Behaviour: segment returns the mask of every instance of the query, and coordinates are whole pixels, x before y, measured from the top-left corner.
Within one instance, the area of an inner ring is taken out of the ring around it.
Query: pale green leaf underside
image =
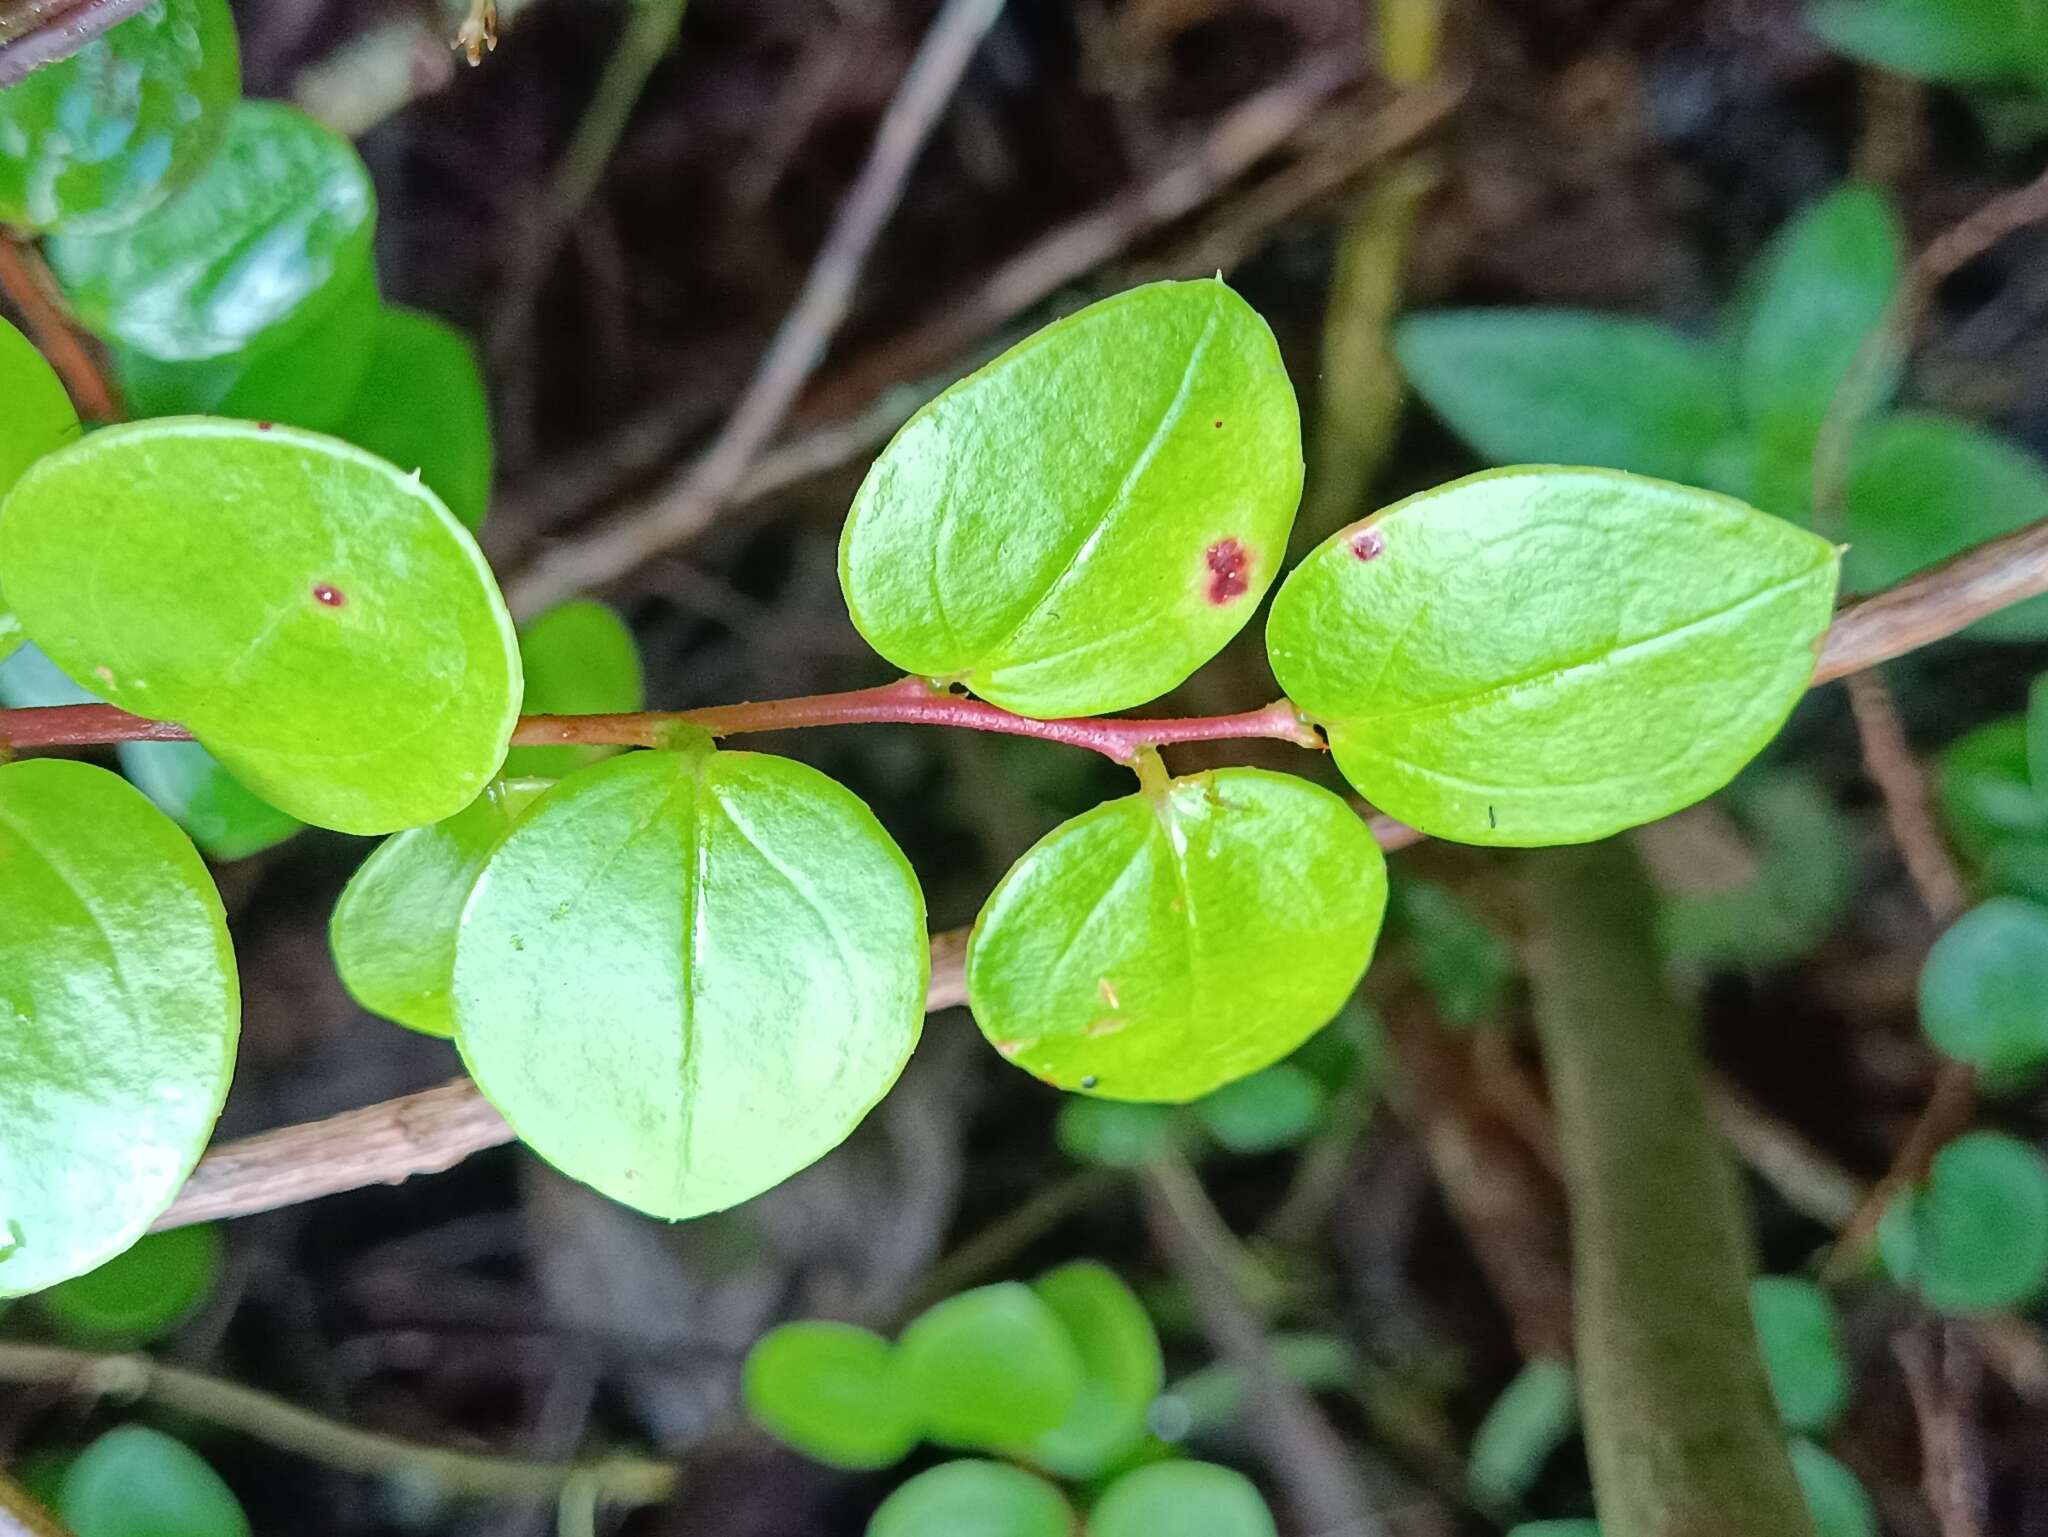
[[[30,760],[0,769],[0,1012],[0,1297],[30,1293],[90,1270],[133,1244],[173,1198],[197,1159],[220,1111],[232,1071],[239,1026],[239,993],[222,906],[192,845],[143,796],[110,772],[67,760]]]
[[[106,700],[141,715],[183,722],[246,787],[277,808],[314,824],[367,835],[431,822],[466,807],[498,770],[517,717],[521,683],[515,634],[497,587],[471,537],[417,480],[344,443],[295,430],[201,419],[170,419],[111,428],[38,463],[18,486],[0,523],[0,577],[26,629],[65,673]]]
[[[897,1078],[921,1030],[929,963],[922,897],[908,864],[865,806],[826,776],[789,760],[748,753],[646,752],[614,759],[575,773],[535,802],[492,858],[472,894],[457,947],[453,995],[458,1043],[475,1078],[525,1142],[566,1173],[648,1213],[675,1219],[726,1208],[774,1185],[842,1142]]]
[[[1185,1102],[1283,1058],[1335,1015],[1360,978],[1376,939],[1386,900],[1385,861],[1363,822],[1336,796],[1299,778],[1248,768],[1228,768],[1173,781],[1162,798],[1143,793],[1105,803],[1057,828],[1025,854],[991,895],[970,936],[966,975],[973,1012],[984,1034],[1010,1061],[1057,1086],[1115,1099]]]
[[[1183,681],[1242,627],[1275,577],[1300,496],[1302,465],[1298,410],[1274,340],[1264,322],[1220,281],[1151,284],[1097,303],[1043,330],[947,391],[911,419],[874,464],[851,509],[841,547],[841,580],[855,625],[882,656],[913,674],[960,679],[990,701],[1032,716],[1100,713],[1148,701]]]
[[[1823,540],[1726,497],[1610,471],[1518,466],[1468,478],[1406,500],[1332,537],[1294,571],[1275,602],[1268,630],[1269,658],[1286,693],[1326,728],[1340,770],[1377,807],[1433,836],[1470,843],[1523,846],[1589,841],[1674,812],[1721,788],[1775,733],[1811,679],[1817,644],[1831,618],[1839,558]]]

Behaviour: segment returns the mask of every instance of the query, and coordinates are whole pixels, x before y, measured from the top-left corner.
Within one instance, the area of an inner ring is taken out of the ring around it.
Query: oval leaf
[[[1234,1470],[1198,1461],[1171,1461],[1140,1468],[1115,1482],[1088,1514],[1088,1537],[1158,1537],[1167,1533],[1200,1533],[1202,1537],[1278,1537],[1273,1517],[1254,1484]]]
[[[200,1223],[145,1236],[131,1248],[84,1275],[63,1282],[37,1295],[37,1306],[66,1338],[93,1345],[141,1345],[169,1333],[211,1293],[219,1272],[221,1245],[218,1228]]]
[[[2004,1309],[2032,1301],[2048,1281],[2048,1165],[2034,1148],[2002,1133],[1978,1132],[1962,1135],[1936,1154],[1924,1185],[1901,1193],[1886,1210],[1879,1227],[1879,1251],[1888,1272],[1902,1284],[1914,1287],[1938,1310],[1963,1313]]]
[[[1273,606],[1267,638],[1273,668],[1288,696],[1326,728],[1340,770],[1376,806],[1430,835],[1469,843],[1523,846],[1589,841],[1677,811],[1722,787],[1775,733],[1811,679],[1816,645],[1831,619],[1838,555],[1825,541],[1726,497],[1608,471],[1520,467],[1471,477],[1405,500],[1328,540],[1292,573]]]
[[[1303,1068],[1283,1061],[1228,1085],[1196,1102],[1194,1112],[1204,1129],[1225,1150],[1240,1154],[1260,1154],[1301,1143],[1315,1128],[1326,1097],[1321,1083]]]
[[[0,398],[9,404],[0,419],[0,503],[4,503],[15,482],[34,461],[76,439],[80,433],[79,422],[65,388],[34,346],[4,319],[0,317]],[[24,639],[20,624],[0,593],[0,658],[6,658]]]
[[[468,809],[438,823],[397,833],[380,845],[358,869],[335,906],[330,923],[330,944],[340,978],[351,995],[364,1009],[426,1034],[450,1038],[455,1030],[450,995],[462,912],[482,871],[524,811],[548,785],[539,779],[495,781]]]
[[[185,838],[133,788],[106,770],[66,760],[31,760],[0,768],[0,1013],[8,1072],[0,1076],[0,1297],[33,1292],[95,1268],[134,1243],[172,1200],[196,1161],[220,1111],[234,1063],[240,998],[222,906],[200,859]]]
[[[620,614],[603,603],[579,598],[549,609],[520,627],[520,644],[525,682],[524,714],[624,714],[644,707],[642,668],[633,635]],[[507,758],[507,773],[558,779],[585,765],[616,754],[616,747],[574,746],[515,748]]]
[[[962,1447],[1008,1448],[1026,1443],[1059,1427],[1076,1408],[1084,1379],[1083,1358],[1058,1314],[1030,1288],[1012,1281],[966,1291],[933,1306],[904,1329],[898,1348],[902,1382],[921,1415],[931,1440]]]
[[[763,1428],[817,1460],[851,1470],[890,1467],[909,1453],[921,1437],[915,1404],[903,1385],[893,1345],[878,1335],[853,1325],[826,1321],[806,1321],[779,1326],[761,1338],[748,1353],[741,1383],[749,1415]]]
[[[871,468],[848,517],[841,548],[841,581],[855,625],[880,654],[912,674],[961,680],[984,698],[1029,716],[1095,714],[1144,702],[1181,683],[1245,624],[1276,575],[1301,492],[1302,460],[1297,407],[1273,337],[1263,321],[1221,282],[1157,283],[1102,301],[1048,327],[949,389],[913,416]]]
[[[930,1470],[904,1483],[878,1508],[866,1529],[866,1537],[1074,1537],[1073,1515],[1059,1491],[1042,1479],[1011,1466],[983,1461],[956,1461]]]
[[[465,526],[476,532],[486,517],[492,489],[494,446],[486,392],[473,349],[462,335],[431,316],[398,306],[381,311],[372,331],[373,345],[355,402],[334,429],[336,434],[402,468],[416,471]]]
[[[2048,1063],[2048,908],[2014,897],[1996,897],[1971,910],[1942,934],[1930,952],[1920,977],[1919,1000],[1923,1030],[1938,1050],[1981,1071],[1992,1088],[2009,1088],[2034,1076]]]
[[[1145,1436],[1148,1410],[1163,1388],[1165,1367],[1154,1323],[1132,1290],[1106,1266],[1083,1260],[1054,1269],[1033,1282],[1033,1291],[1060,1322],[1079,1355],[1082,1372],[1080,1388],[1064,1419],[1028,1445],[1030,1459],[1066,1478],[1094,1478],[1129,1454]]]
[[[27,630],[65,673],[125,710],[182,723],[261,799],[308,822],[352,833],[383,833],[436,820],[466,807],[499,769],[517,714],[521,686],[515,634],[497,588],[472,539],[413,477],[340,442],[293,430],[193,418],[115,426],[37,464],[16,488],[0,526],[0,577]]]
[[[536,802],[486,866],[463,919],[453,980],[457,1041],[476,1080],[522,1138],[565,1173],[647,1213],[677,1219],[733,1206],[805,1167],[846,1138],[895,1081],[920,1034],[930,963],[922,897],[908,862],[859,799],[815,770],[783,758],[702,750],[634,753],[578,772]]]
[[[1881,1529],[1870,1496],[1854,1473],[1820,1446],[1802,1438],[1795,1438],[1788,1447],[1791,1463],[1814,1526],[1815,1537],[1877,1537]]]
[[[1538,1480],[1553,1455],[1580,1427],[1576,1376],[1568,1361],[1546,1356],[1533,1356],[1493,1401],[1474,1434],[1467,1461],[1466,1485],[1481,1507],[1509,1507],[1519,1504]]]
[[[56,1512],[77,1537],[250,1537],[247,1517],[230,1489],[209,1464],[181,1442],[145,1426],[126,1425],[107,1432],[79,1455],[66,1473],[58,1497]]]
[[[1336,796],[1292,775],[1228,767],[1103,804],[1055,829],[1024,855],[993,892],[969,936],[966,982],[975,1019],[1001,1054],[1048,1082],[1110,1098],[1178,1102],[1195,1099],[1286,1056],[1335,1015],[1358,982],[1373,949],[1387,897],[1384,859],[1364,823]]]
[[[1781,1419],[1791,1429],[1815,1432],[1826,1431],[1847,1401],[1850,1386],[1848,1362],[1841,1348],[1834,1304],[1818,1286],[1798,1277],[1770,1276],[1753,1279],[1749,1298],[1760,1350]]]

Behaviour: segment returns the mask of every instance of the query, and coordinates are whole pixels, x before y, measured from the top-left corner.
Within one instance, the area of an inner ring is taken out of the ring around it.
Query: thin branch
[[[71,1537],[44,1507],[4,1470],[0,1470],[0,1537]]]
[[[11,86],[36,69],[70,56],[106,31],[144,10],[154,0],[5,0],[0,5],[0,90]]]
[[[979,46],[1001,12],[1003,0],[946,0],[880,124],[873,149],[792,307],[714,445],[674,496],[641,516],[613,519],[586,538],[547,551],[508,593],[516,613],[535,612],[562,598],[616,579],[708,524],[734,492],[817,366],[847,313],[870,249],[899,201],[908,177]]]
[[[74,330],[54,296],[57,288],[35,248],[0,232],[0,290],[20,311],[39,350],[58,374],[80,415],[100,423],[119,420],[125,413],[116,388],[97,364],[87,345]]]
[[[1850,676],[1845,682],[1867,773],[1880,792],[1891,834],[1905,861],[1912,882],[1935,925],[1945,927],[1959,917],[1968,905],[1967,886],[1936,817],[1928,780],[1909,743],[1894,700],[1878,668]]]
[[[679,1473],[672,1465],[630,1458],[556,1464],[453,1450],[370,1431],[318,1415],[266,1393],[157,1361],[145,1355],[107,1355],[24,1343],[0,1342],[0,1382],[54,1386],[82,1396],[142,1399],[344,1471],[374,1475],[402,1474],[425,1479],[451,1495],[514,1501],[552,1500],[573,1481],[588,1485],[606,1502],[635,1507],[662,1503],[675,1492]]]

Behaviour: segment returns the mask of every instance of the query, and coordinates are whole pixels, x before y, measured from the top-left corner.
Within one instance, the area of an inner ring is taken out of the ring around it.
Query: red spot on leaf
[[[1212,423],[1212,427],[1216,429],[1221,429],[1224,425],[1223,419],[1215,419]]]
[[[1245,594],[1249,589],[1251,554],[1234,538],[1226,538],[1212,545],[1205,554],[1210,577],[1207,596],[1212,604],[1220,606]]]
[[[275,423],[268,421],[260,421],[255,424],[259,431],[266,432],[273,430]]]
[[[1385,551],[1385,535],[1378,528],[1365,528],[1352,535],[1349,541],[1350,550],[1359,561],[1366,562],[1377,558]]]
[[[313,587],[313,595],[317,601],[328,607],[337,608],[345,605],[347,601],[346,595],[330,584],[322,583]]]

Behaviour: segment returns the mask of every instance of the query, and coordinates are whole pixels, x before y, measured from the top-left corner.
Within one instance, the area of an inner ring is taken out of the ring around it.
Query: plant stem
[[[504,1500],[553,1500],[573,1481],[584,1481],[603,1501],[628,1506],[659,1504],[675,1492],[679,1471],[669,1464],[627,1458],[575,1463],[551,1463],[445,1449],[365,1430],[306,1411],[266,1393],[156,1361],[145,1355],[108,1355],[14,1342],[0,1342],[0,1382],[52,1385],[88,1395],[144,1399],[347,1472],[375,1475],[405,1473],[429,1480],[451,1495]]]
[[[1813,1529],[1791,1467],[1758,1350],[1747,1297],[1749,1236],[1735,1177],[1710,1124],[1696,1025],[1670,994],[1656,955],[1648,883],[1625,844],[1613,842],[1524,855],[1536,1023],[1554,1097],[1572,1228],[1576,1350],[1599,1519],[1608,1537],[1812,1537]]]

